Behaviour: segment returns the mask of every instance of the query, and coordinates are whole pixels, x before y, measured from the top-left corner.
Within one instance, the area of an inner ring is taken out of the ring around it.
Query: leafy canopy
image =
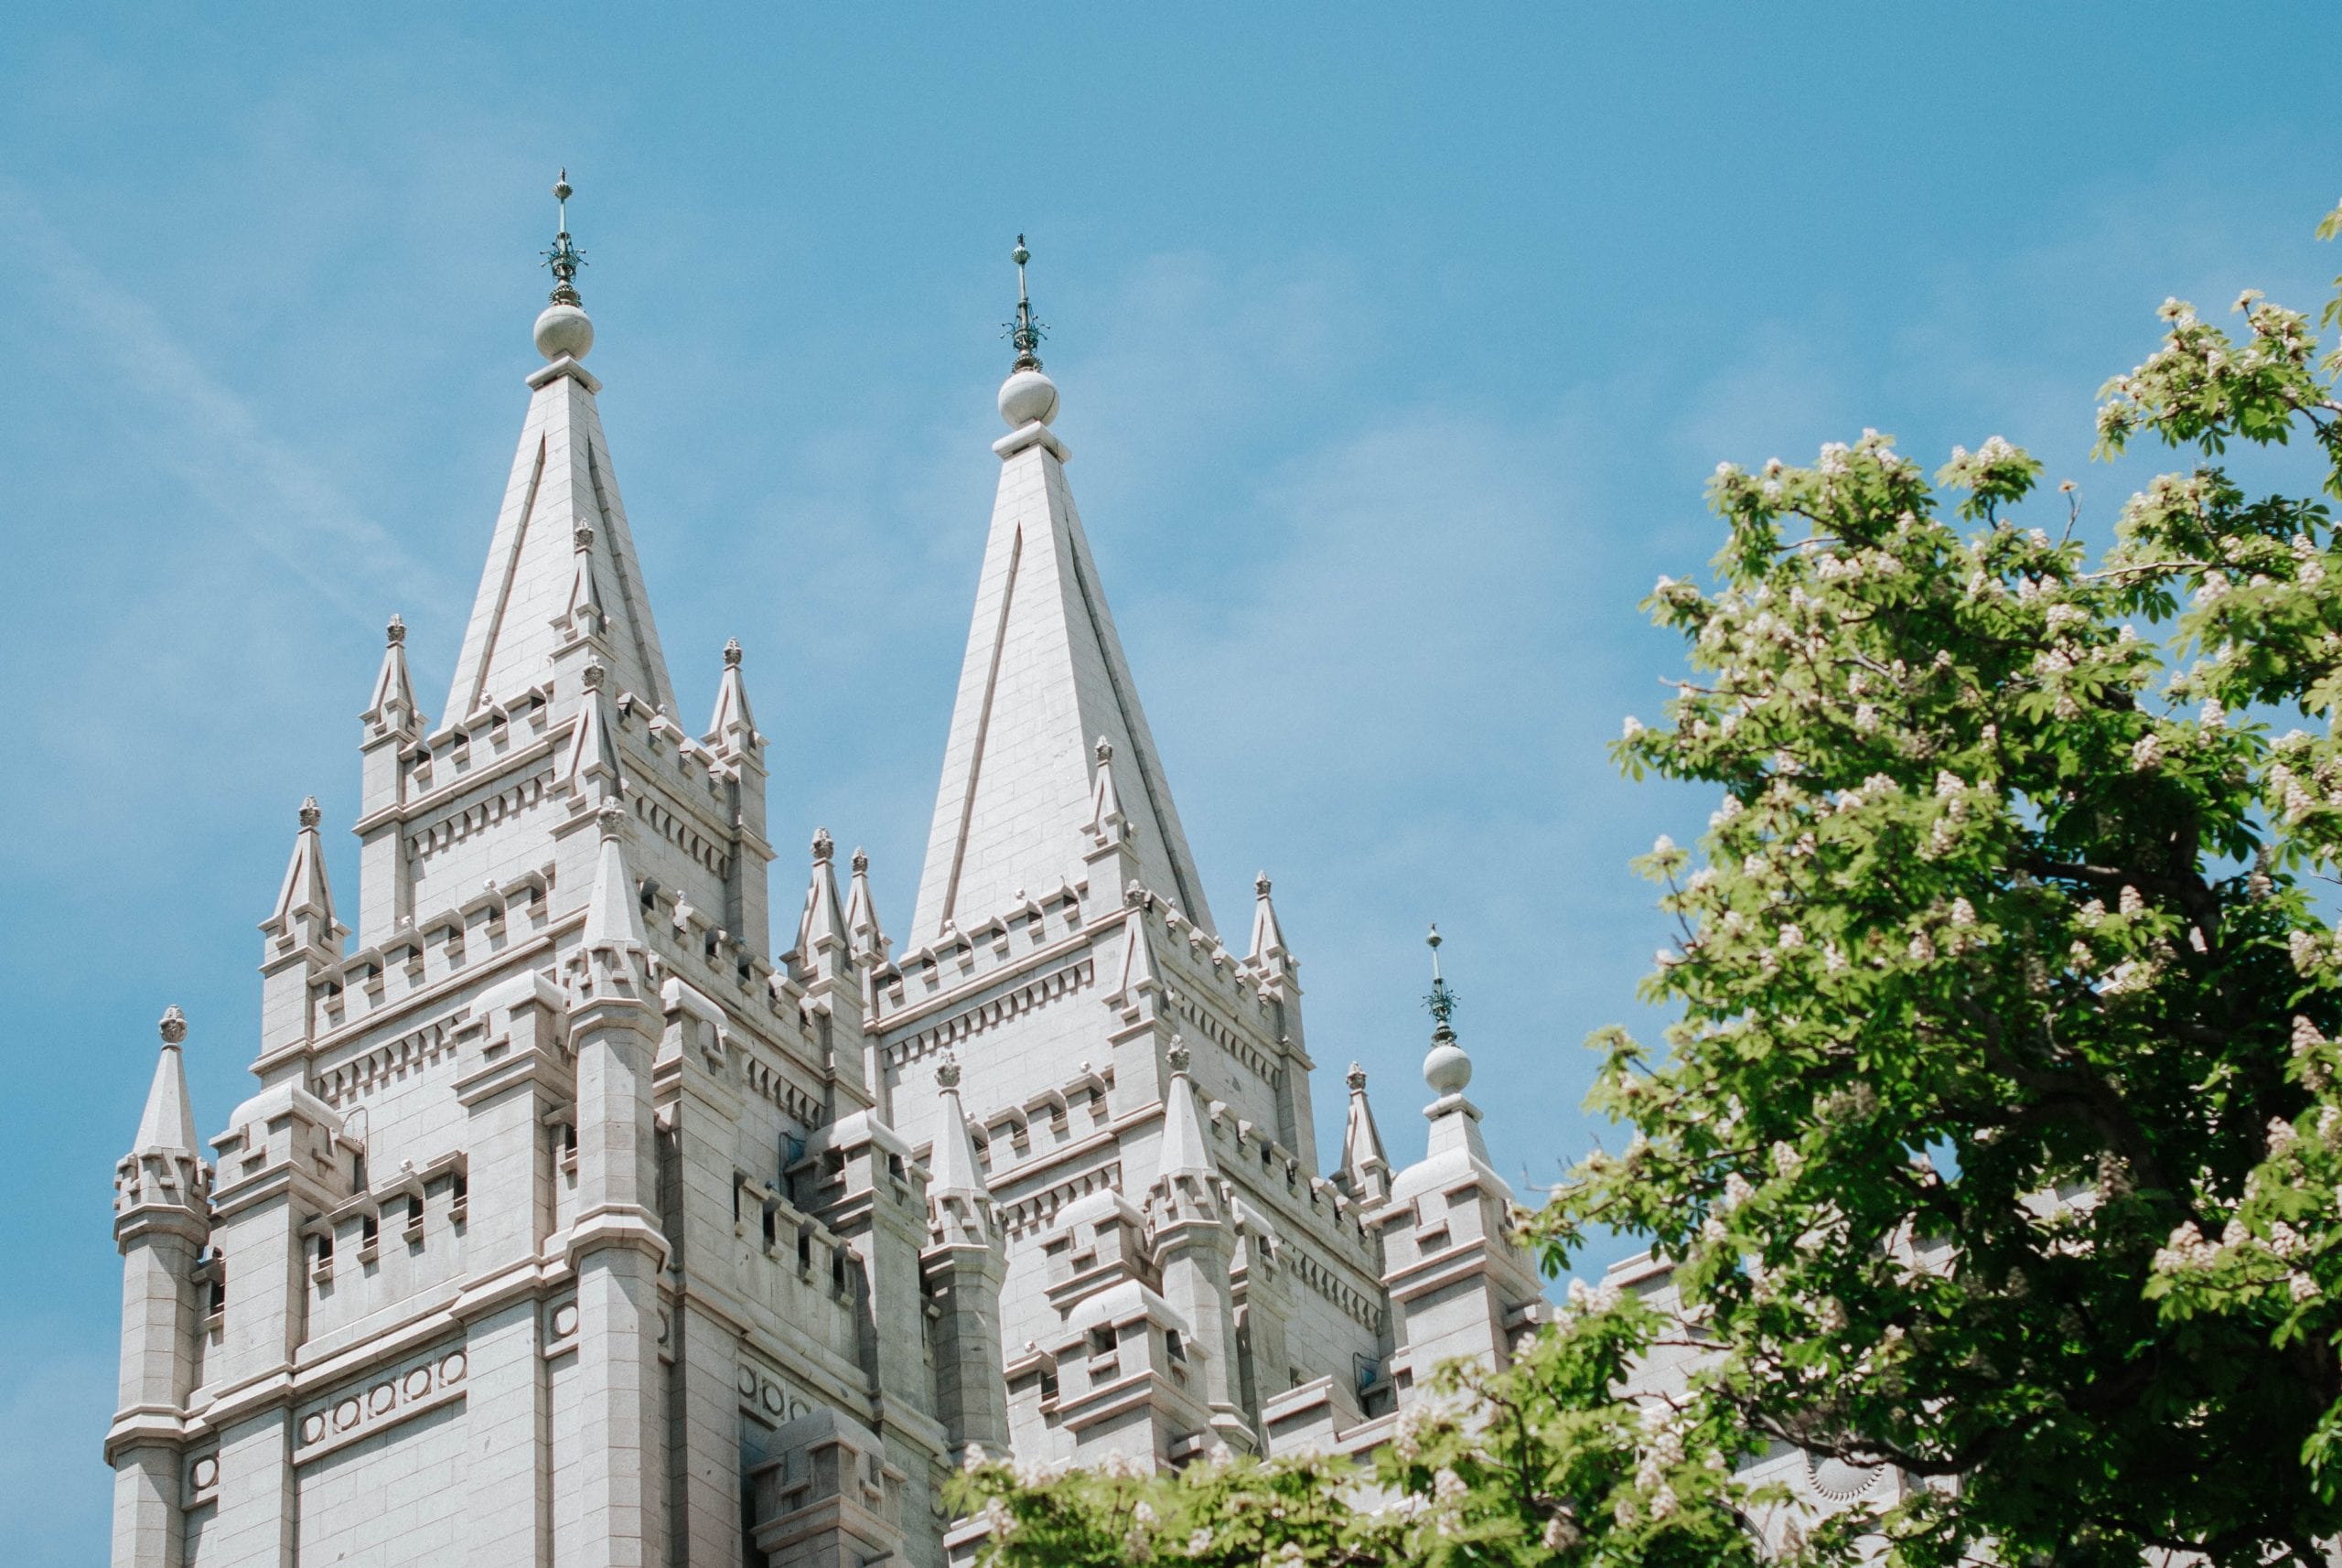
[[[1709,498],[1728,529],[1711,586],[1663,579],[1647,607],[1685,639],[1691,669],[1658,726],[1629,721],[1617,754],[1627,771],[1718,785],[1724,797],[1695,852],[1662,841],[1643,862],[1681,929],[1646,990],[1680,1015],[1660,1055],[1610,1029],[1592,1103],[1635,1129],[1624,1154],[1591,1155],[1526,1228],[1555,1273],[1597,1225],[1646,1234],[1672,1275],[1666,1305],[1583,1292],[1504,1373],[1456,1369],[1445,1413],[1413,1416],[1367,1472],[1313,1458],[1200,1465],[1174,1478],[972,1471],[962,1498],[985,1512],[990,1562],[1728,1563],[1765,1552],[1820,1565],[1881,1550],[1899,1568],[1978,1559],[2132,1565],[2158,1546],[2241,1567],[2320,1560],[2313,1542],[2342,1533],[2342,949],[2331,891],[2342,868],[2342,544],[2324,498],[2251,493],[2222,464],[2229,445],[2309,444],[2328,497],[2342,497],[2342,403],[2308,318],[2247,293],[2231,332],[2170,301],[2162,347],[2101,392],[2100,452],[2151,439],[2192,456],[2123,507],[2112,551],[2093,563],[2028,455],[1994,436],[1928,477],[1875,432],[1801,467],[1719,467]],[[1785,1446],[1844,1465],[1896,1466],[1900,1494],[1818,1522],[1746,1474]],[[1670,1395],[1624,1396],[1630,1368],[1681,1369]]]

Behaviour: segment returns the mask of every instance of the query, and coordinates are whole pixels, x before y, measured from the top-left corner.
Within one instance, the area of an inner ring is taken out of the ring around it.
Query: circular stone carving
[[[578,1323],[578,1308],[575,1303],[564,1303],[554,1309],[552,1319],[553,1333],[556,1338],[565,1337],[575,1333]]]
[[[790,1414],[792,1419],[800,1419],[809,1413],[809,1407],[801,1401],[790,1401]]]
[[[785,1402],[782,1391],[777,1384],[768,1381],[762,1384],[761,1402],[767,1410],[777,1414],[782,1412]]]
[[[1815,1490],[1832,1501],[1850,1501],[1859,1497],[1870,1487],[1880,1473],[1879,1467],[1858,1466],[1835,1456],[1816,1456],[1809,1455],[1808,1462],[1810,1479]]]
[[[301,1441],[305,1444],[314,1444],[321,1439],[326,1430],[326,1418],[322,1412],[311,1413],[304,1419],[301,1429]]]
[[[376,1385],[369,1391],[368,1401],[370,1410],[374,1413],[383,1413],[392,1408],[396,1399],[396,1390],[393,1384],[388,1381]]]
[[[757,1392],[758,1381],[757,1375],[753,1369],[744,1366],[737,1369],[736,1379],[736,1388],[743,1396],[754,1396]]]
[[[408,1373],[403,1382],[403,1391],[409,1399],[418,1399],[429,1391],[431,1384],[429,1368],[417,1368]]]
[[[354,1397],[341,1402],[335,1407],[332,1417],[334,1426],[337,1431],[345,1431],[355,1425],[360,1417],[361,1412],[359,1401]]]
[[[206,1455],[196,1460],[191,1470],[191,1479],[194,1487],[199,1489],[209,1487],[217,1482],[219,1470],[217,1457],[212,1455]]]
[[[467,1369],[466,1352],[457,1349],[443,1359],[438,1367],[439,1379],[443,1386],[458,1382],[465,1377]]]

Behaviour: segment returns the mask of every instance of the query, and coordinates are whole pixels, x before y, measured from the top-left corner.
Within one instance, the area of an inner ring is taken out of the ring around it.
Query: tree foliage
[[[1719,467],[1709,494],[1728,532],[1710,585],[1662,580],[1647,607],[1685,639],[1691,670],[1656,726],[1629,723],[1617,755],[1628,771],[1719,786],[1723,800],[1694,851],[1662,841],[1643,863],[1681,928],[1646,991],[1680,1016],[1660,1054],[1609,1030],[1592,1103],[1634,1129],[1624,1153],[1588,1157],[1527,1228],[1557,1273],[1595,1226],[1642,1233],[1672,1269],[1683,1320],[1584,1292],[1507,1373],[1455,1372],[1450,1413],[1418,1419],[1363,1472],[1313,1459],[1196,1466],[1178,1477],[1039,1477],[988,1466],[963,1482],[1002,1564],[1163,1558],[1193,1563],[1730,1563],[1753,1550],[1737,1518],[1778,1519],[1779,1498],[1736,1479],[1746,1461],[1784,1444],[1909,1477],[1899,1498],[1770,1538],[1767,1552],[1821,1564],[1875,1552],[1914,1568],[1979,1559],[2133,1565],[2154,1547],[2239,1565],[2314,1561],[2342,1528],[2342,944],[2333,892],[2342,870],[2342,544],[2324,497],[2342,497],[2342,405],[2310,319],[2247,293],[2230,331],[2171,301],[2162,346],[2100,392],[2100,451],[2157,441],[2189,456],[2122,508],[2112,549],[2093,562],[2034,458],[1995,436],[1928,475],[1879,434],[1824,447],[1811,467]],[[2228,468],[2229,449],[2300,439],[2315,452],[2325,496],[2254,493]],[[1667,1397],[1622,1398],[1629,1366],[1671,1351],[1695,1369]]]

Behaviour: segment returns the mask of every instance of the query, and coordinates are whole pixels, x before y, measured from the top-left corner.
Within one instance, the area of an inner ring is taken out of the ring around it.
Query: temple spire
[[[627,818],[625,809],[614,800],[602,805],[597,815],[599,843],[595,878],[588,898],[586,918],[579,943],[588,952],[608,953],[647,953],[649,942],[641,917],[640,896],[625,857],[622,836]]]
[[[402,618],[393,613],[386,626],[386,648],[367,710],[360,716],[374,734],[400,734],[424,729],[426,722],[414,698],[404,650],[406,628]]]
[[[931,1205],[949,1197],[988,1201],[990,1193],[973,1146],[959,1090],[961,1069],[955,1056],[946,1052],[936,1069],[935,1079],[941,1104],[938,1129],[929,1158],[930,1173],[928,1193]]]
[[[346,929],[337,921],[318,832],[321,811],[315,796],[304,800],[298,813],[299,827],[294,849],[274,908],[261,928],[277,948],[287,949],[305,946],[338,952]]]
[[[1015,331],[1030,328],[997,402],[1010,433],[994,445],[1003,464],[913,922],[915,940],[932,941],[949,927],[968,929],[1021,903],[1017,889],[1055,886],[1082,874],[1084,854],[1093,846],[1102,785],[1091,765],[1101,740],[1110,752],[1097,760],[1134,843],[1137,879],[1209,933],[1216,930],[1065,475],[1066,449],[1049,427],[1061,403],[1057,387],[1030,351],[1040,330],[1024,296]]]
[[[736,754],[756,749],[765,739],[757,730],[742,673],[743,651],[737,639],[729,639],[723,650],[723,668],[715,706],[704,739],[709,747]]]
[[[885,960],[891,943],[885,935],[868,880],[869,859],[866,853],[857,847],[851,859],[852,880],[845,918],[853,953],[858,961],[871,965]]]
[[[570,238],[565,215],[566,178],[555,187],[563,204],[560,231],[546,259],[556,278],[552,302],[536,319],[532,336],[546,364],[528,378],[532,395],[446,705],[445,718],[457,722],[550,682],[553,654],[590,619],[604,644],[614,694],[631,694],[656,710],[678,711],[596,403],[600,382],[581,363],[594,347],[595,327],[578,301],[574,279],[585,261]]]
[[[187,1033],[187,1021],[177,1005],[171,1005],[160,1022],[161,1050],[131,1154],[162,1154],[195,1156],[200,1146],[188,1092],[181,1047]]]
[[[797,937],[797,951],[800,962],[811,967],[824,951],[849,952],[847,926],[841,909],[833,864],[835,844],[826,828],[817,830],[811,844],[812,869]]]
[[[1389,1195],[1390,1166],[1367,1094],[1367,1073],[1354,1061],[1347,1073],[1348,1105],[1343,1140],[1340,1173],[1352,1197],[1360,1201],[1378,1201]]]
[[[1183,1040],[1175,1036],[1166,1056],[1171,1075],[1165,1090],[1165,1122],[1159,1169],[1161,1182],[1168,1188],[1185,1177],[1209,1184],[1217,1175],[1198,1108],[1193,1084],[1189,1077],[1190,1054]]]
[[[1272,882],[1264,870],[1255,876],[1256,902],[1247,961],[1256,969],[1290,957],[1271,897]]]

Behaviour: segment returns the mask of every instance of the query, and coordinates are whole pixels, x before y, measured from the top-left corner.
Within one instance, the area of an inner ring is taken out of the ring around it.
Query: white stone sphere
[[[1002,417],[1012,429],[1037,422],[1047,424],[1057,413],[1059,401],[1057,384],[1038,369],[1015,372],[1002,384],[997,402]]]
[[[566,357],[581,360],[589,353],[596,335],[589,316],[578,306],[556,304],[546,308],[536,320],[533,330],[535,347],[549,362]]]
[[[1436,1045],[1424,1059],[1423,1073],[1427,1085],[1437,1094],[1444,1096],[1461,1093],[1472,1077],[1472,1065],[1469,1057],[1459,1046],[1450,1042]]]

